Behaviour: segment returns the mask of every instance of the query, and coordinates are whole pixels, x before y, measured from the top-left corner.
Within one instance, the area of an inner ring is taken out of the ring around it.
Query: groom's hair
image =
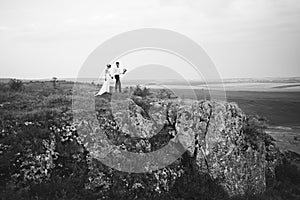
[[[119,62],[116,62],[116,64],[119,64]]]

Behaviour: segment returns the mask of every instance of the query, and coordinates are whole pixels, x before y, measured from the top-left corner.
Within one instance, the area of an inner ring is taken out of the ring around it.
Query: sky
[[[93,1],[61,0],[42,1],[38,0],[0,0],[0,78],[10,77],[19,78],[50,78],[54,76],[60,78],[76,77],[82,65],[93,50],[111,37],[131,30],[143,28],[159,28],[168,29],[183,34],[199,44],[213,61],[219,73],[222,78],[300,77],[300,0],[294,0],[149,0],[97,0]],[[129,59],[124,58],[124,65],[129,66],[133,65]]]

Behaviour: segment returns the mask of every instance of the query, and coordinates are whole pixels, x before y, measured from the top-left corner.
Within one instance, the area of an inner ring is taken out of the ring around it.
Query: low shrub
[[[8,84],[9,84],[9,88],[14,91],[19,91],[23,89],[23,82],[21,80],[15,79],[11,79]]]
[[[150,89],[145,87],[143,88],[139,85],[137,85],[133,92],[133,95],[143,97],[145,97],[151,94],[150,91]]]

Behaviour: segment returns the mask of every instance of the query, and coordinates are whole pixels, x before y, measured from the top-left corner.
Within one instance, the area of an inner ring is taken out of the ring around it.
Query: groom
[[[121,85],[120,76],[121,74],[125,74],[126,70],[127,69],[123,69],[123,70],[122,72],[119,66],[119,62],[116,62],[116,69],[115,67],[114,72],[115,82],[116,80],[115,85],[115,91],[116,93],[119,86],[119,93],[121,93]]]

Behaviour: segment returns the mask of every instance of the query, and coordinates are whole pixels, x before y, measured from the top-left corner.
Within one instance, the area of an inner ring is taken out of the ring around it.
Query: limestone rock
[[[230,196],[241,196],[247,194],[258,194],[264,192],[266,188],[266,172],[274,170],[275,165],[271,165],[274,160],[267,157],[270,153],[266,152],[273,145],[266,144],[264,132],[247,128],[249,126],[248,119],[244,112],[234,103],[203,101],[197,101],[186,103],[175,100],[171,100],[144,98],[134,98],[129,100],[127,104],[120,102],[120,105],[116,104],[109,120],[116,122],[105,125],[101,124],[106,130],[108,137],[112,139],[114,144],[121,149],[129,150],[135,152],[150,152],[163,147],[168,142],[172,142],[180,145],[186,152],[171,166],[167,166],[163,169],[151,172],[151,176],[147,175],[136,176],[128,174],[124,181],[131,185],[134,190],[146,191],[148,184],[156,186],[148,191],[150,196],[156,196],[163,191],[167,193],[171,191],[175,184],[182,184],[181,176],[189,174],[194,178],[201,174],[210,177],[210,180],[216,183]],[[117,183],[111,180],[118,173],[109,171],[104,178],[109,183]],[[207,191],[205,182],[196,190]],[[169,171],[163,182],[160,177],[165,171]],[[106,119],[101,123],[107,123]],[[109,127],[113,124],[117,127]],[[111,113],[106,111],[103,113]],[[141,178],[143,183],[139,181]]]
[[[204,102],[196,102],[191,105],[181,106],[178,111],[176,125],[177,136],[179,141],[191,156],[195,157],[199,169],[203,169],[203,166],[213,179],[217,180],[231,196],[238,195],[244,195],[247,191],[253,194],[262,193],[265,189],[265,149],[263,141],[258,141],[259,149],[253,149],[247,142],[243,128],[246,118],[245,114],[238,108],[236,104],[211,102],[206,101]]]

